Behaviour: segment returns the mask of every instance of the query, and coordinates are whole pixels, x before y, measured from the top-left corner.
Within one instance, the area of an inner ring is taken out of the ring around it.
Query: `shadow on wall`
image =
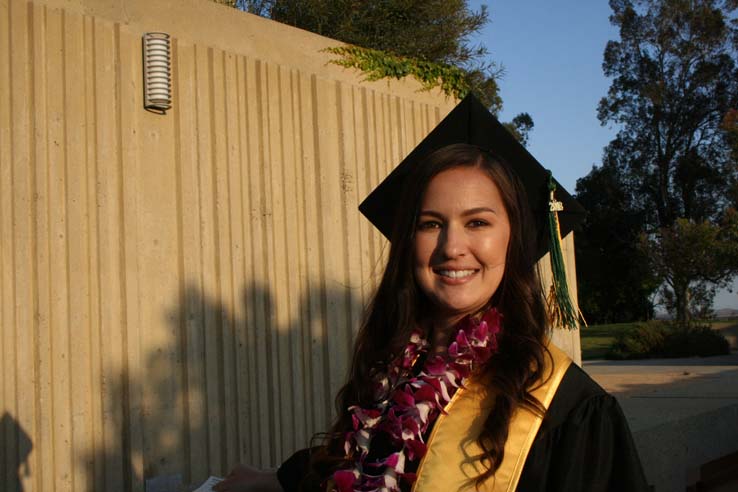
[[[7,412],[5,412],[0,419],[0,450],[4,451],[0,456],[0,482],[5,484],[2,489],[8,492],[23,492],[23,487],[21,481],[21,477],[29,477],[31,472],[27,459],[33,447],[30,437],[16,419]]]
[[[107,369],[104,383],[105,445],[80,457],[79,463],[85,467],[89,489],[110,492],[190,492],[210,475],[224,475],[235,463],[242,462],[263,466],[308,445],[311,432],[325,430],[309,424],[310,415],[333,415],[333,395],[324,387],[325,401],[314,401],[311,408],[281,408],[282,415],[295,413],[295,420],[302,418],[308,433],[305,440],[281,433],[278,415],[271,412],[278,392],[265,384],[276,379],[274,371],[281,371],[280,378],[286,378],[303,355],[294,353],[298,346],[308,360],[318,350],[322,355],[322,362],[314,367],[308,388],[301,389],[309,396],[317,384],[323,384],[329,356],[326,333],[343,327],[327,327],[324,319],[315,310],[317,296],[319,306],[342,305],[356,307],[361,301],[348,289],[308,289],[313,302],[307,295],[300,299],[296,312],[306,314],[309,319],[294,315],[287,326],[277,326],[270,289],[259,286],[242,289],[243,315],[239,318],[216,299],[190,284],[185,290],[179,305],[165,311],[168,339],[141,354],[139,368]],[[287,439],[280,452],[272,446],[265,461],[254,460],[255,453],[264,453],[264,444],[272,436]],[[322,337],[305,340],[306,323],[322,327]],[[250,416],[266,414],[270,415],[267,422],[253,422]],[[264,394],[268,406],[249,397]],[[275,351],[281,351],[277,363],[267,355]],[[256,323],[265,323],[258,337]],[[248,360],[248,354],[260,354],[263,349],[266,353]],[[129,347],[137,342],[128,339]],[[289,394],[296,389],[284,388]]]

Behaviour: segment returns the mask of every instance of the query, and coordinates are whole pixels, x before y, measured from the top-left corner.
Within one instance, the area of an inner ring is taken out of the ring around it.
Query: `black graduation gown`
[[[553,399],[527,458],[517,489],[518,492],[574,492],[578,491],[597,492],[645,492],[649,490],[627,422],[617,401],[600,387],[577,364],[572,364],[567,370]],[[309,450],[301,450],[284,462],[277,472],[279,480],[285,492],[318,492],[320,486],[305,484],[301,490],[299,485],[307,471],[309,460]]]

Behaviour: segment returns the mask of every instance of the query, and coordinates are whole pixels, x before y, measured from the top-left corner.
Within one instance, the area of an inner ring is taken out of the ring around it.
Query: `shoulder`
[[[616,400],[610,395],[577,365],[572,363],[565,372],[546,414],[541,431],[549,430],[573,419],[577,420],[604,410],[612,410],[612,407],[617,406]]]
[[[600,492],[617,490],[640,491],[648,490],[636,449],[625,417],[617,401],[593,380],[576,364],[571,364],[567,369],[548,409],[528,457],[518,491],[559,492],[574,490],[583,490]]]

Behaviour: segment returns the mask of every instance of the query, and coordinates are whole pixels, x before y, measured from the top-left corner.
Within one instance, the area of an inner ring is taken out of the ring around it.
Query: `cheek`
[[[414,242],[413,273],[417,286],[427,295],[431,295],[434,283],[433,273],[430,267],[432,256],[436,246],[435,241],[431,240],[427,237],[423,237],[422,239],[418,239]]]
[[[506,260],[508,243],[509,239],[507,236],[499,237],[489,238],[483,245],[481,251],[483,251],[484,261],[488,266],[495,267],[505,264]]]
[[[435,241],[425,233],[415,237],[414,246],[414,263],[416,267],[421,268],[429,265],[431,257],[435,248]]]

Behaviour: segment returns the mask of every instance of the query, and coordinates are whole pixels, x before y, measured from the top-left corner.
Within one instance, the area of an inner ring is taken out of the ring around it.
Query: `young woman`
[[[338,419],[326,435],[325,445],[295,453],[275,474],[239,467],[214,490],[359,491],[382,490],[453,491],[457,490],[562,491],[648,490],[625,419],[617,403],[550,343],[544,298],[535,267],[540,251],[528,193],[520,181],[521,171],[501,155],[477,145],[458,142],[413,157],[410,167],[390,177],[402,197],[394,212],[372,218],[392,241],[388,263],[356,341],[349,380],[337,396]],[[465,100],[460,106],[476,110],[478,102]]]

